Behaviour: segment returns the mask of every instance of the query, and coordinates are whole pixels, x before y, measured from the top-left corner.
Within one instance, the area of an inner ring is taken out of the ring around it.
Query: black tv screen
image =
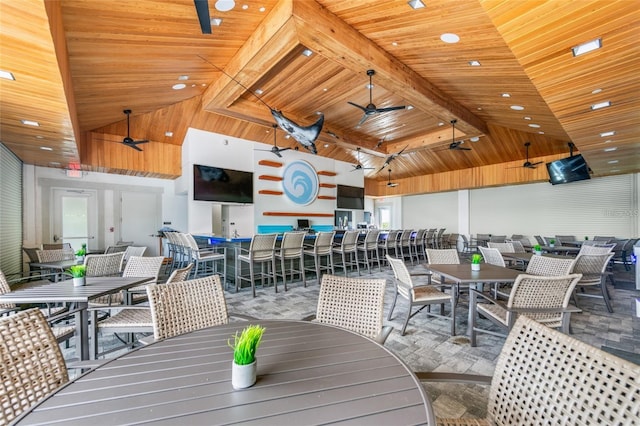
[[[337,185],[337,208],[344,209],[349,209],[364,210],[364,188],[342,185]]]
[[[194,165],[193,169],[194,191],[194,200],[249,204],[253,203],[253,173],[222,168],[199,165]]]
[[[583,180],[590,179],[589,169],[582,155],[575,155],[567,158],[554,161],[546,164],[548,173],[550,178],[549,182],[554,185],[561,184]]]

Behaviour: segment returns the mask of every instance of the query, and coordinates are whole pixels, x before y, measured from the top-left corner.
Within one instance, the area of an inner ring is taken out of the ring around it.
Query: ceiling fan
[[[150,141],[148,140],[140,140],[136,141],[130,137],[130,115],[132,111],[130,109],[126,109],[122,111],[127,115],[127,135],[122,141],[123,144],[132,148],[138,151],[144,151],[136,145],[140,144],[147,143]]]
[[[463,140],[457,141],[455,141],[455,125],[457,121],[458,120],[454,119],[449,122],[452,124],[452,142],[449,144],[448,149],[451,150],[462,150],[469,151],[472,149],[460,146],[465,142]]]
[[[389,176],[387,186],[390,187],[394,187],[398,186],[398,183],[392,182],[391,181],[391,169],[389,169],[388,172],[389,172]]]
[[[356,165],[351,165],[355,168],[350,171],[361,170],[366,170],[375,169],[372,167],[363,167],[363,166],[360,161],[360,157],[359,156],[361,148],[359,147],[356,148],[357,154],[357,160],[358,160]]]
[[[524,145],[526,149],[526,161],[524,162],[522,166],[510,167],[511,168],[519,168],[521,167],[526,168],[535,169],[538,165],[543,163],[543,161],[540,161],[535,163],[531,163],[529,160],[529,147],[531,144],[530,142],[526,142]]]
[[[364,112],[363,116],[358,124],[358,125],[362,125],[370,116],[377,114],[396,110],[405,109],[407,106],[400,106],[381,108],[377,108],[372,102],[372,89],[373,91],[372,77],[376,72],[372,69],[366,71],[369,78],[369,86],[368,84],[370,101],[368,105],[364,107],[349,101],[348,103],[358,108]]]
[[[285,148],[281,148],[277,146],[276,141],[276,130],[278,126],[277,124],[272,124],[274,137],[274,143],[273,141],[274,146],[270,149],[269,150],[261,149],[256,149],[254,150],[262,151],[266,151],[271,152],[277,156],[281,158],[282,158],[282,156],[281,152],[284,151],[292,149],[289,147]]]

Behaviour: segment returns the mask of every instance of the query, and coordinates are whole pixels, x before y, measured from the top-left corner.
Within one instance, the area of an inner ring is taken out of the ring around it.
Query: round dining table
[[[343,424],[382,425],[436,424],[429,398],[420,382],[409,367],[388,349],[372,340],[350,331],[314,322],[281,320],[259,320],[250,322],[234,322],[173,337],[138,348],[103,364],[62,387],[18,419],[19,425],[121,425],[126,424],[207,425],[231,424],[278,425]],[[249,324],[258,324],[267,328],[257,352],[257,382],[250,389],[234,390],[231,383],[232,349],[228,345],[229,338]]]

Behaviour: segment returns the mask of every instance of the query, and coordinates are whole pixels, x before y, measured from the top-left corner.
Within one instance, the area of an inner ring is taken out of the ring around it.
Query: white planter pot
[[[537,255],[542,255],[542,251],[534,251],[534,254]]]
[[[480,264],[473,264],[472,262],[471,266],[471,270],[474,271],[480,271]]]
[[[255,384],[256,380],[257,370],[257,358],[253,363],[245,365],[239,365],[234,362],[232,364],[232,385],[234,389],[242,389],[250,387]]]
[[[86,282],[86,277],[82,277],[76,278],[74,276],[73,281],[73,283],[74,287],[78,287],[85,286]]]

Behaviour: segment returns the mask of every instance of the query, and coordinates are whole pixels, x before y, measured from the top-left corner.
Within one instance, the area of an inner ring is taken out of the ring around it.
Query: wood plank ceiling
[[[516,2],[505,0],[428,0],[424,8],[413,10],[405,0],[239,0],[230,12],[218,12],[215,0],[208,1],[211,17],[223,19],[210,35],[201,33],[193,0],[137,1],[62,0],[58,1],[24,0],[0,3],[0,69],[14,73],[15,81],[0,79],[0,140],[26,163],[47,166],[169,178],[180,176],[180,147],[189,127],[272,144],[270,107],[303,125],[314,122],[322,111],[326,121],[317,146],[320,155],[354,163],[361,161],[370,194],[381,195],[546,180],[544,165],[535,170],[520,167],[525,159],[524,142],[531,142],[530,158],[547,161],[568,156],[571,140],[597,176],[640,172],[640,80],[636,77],[639,66],[640,13],[635,0],[562,0]],[[402,105],[410,108],[374,115],[359,125],[363,112],[347,102],[364,106],[370,103],[368,69],[374,69],[371,101],[379,108]],[[139,152],[120,143],[128,133],[123,109],[132,109],[130,137],[151,140]],[[571,47],[601,37],[603,48],[574,58]],[[425,185],[436,176],[454,177],[458,184]],[[450,150],[453,118],[457,120],[454,139],[470,150]],[[390,190],[384,185],[391,176],[387,169],[393,169],[393,178],[408,183]],[[297,143],[278,131],[278,146],[293,146]],[[440,37],[447,32],[458,35],[459,43],[444,43]],[[379,172],[388,156],[404,149],[386,170]],[[592,112],[590,105],[609,100],[612,106]],[[20,119],[39,121],[40,127],[22,126]],[[180,82],[186,86],[179,91],[171,88]],[[606,131],[616,131],[612,137],[600,137]]]

